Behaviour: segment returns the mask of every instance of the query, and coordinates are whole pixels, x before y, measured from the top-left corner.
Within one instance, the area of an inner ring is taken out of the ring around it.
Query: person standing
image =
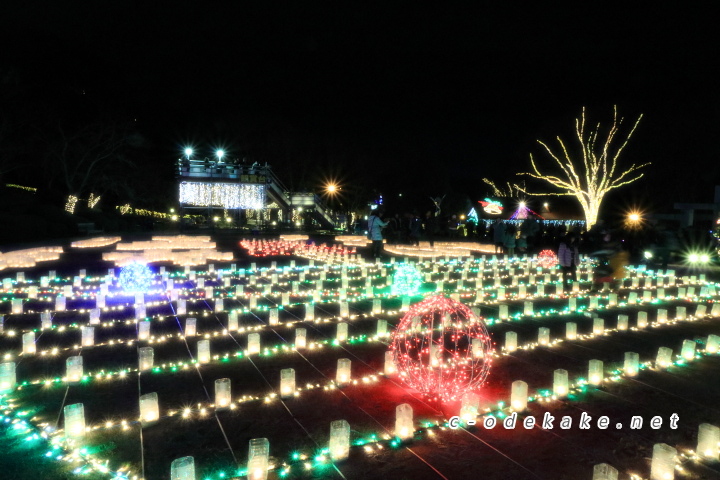
[[[495,221],[493,236],[493,242],[495,246],[495,254],[503,253],[503,251],[505,240],[505,224],[499,219]]]
[[[526,250],[532,250],[536,244],[535,240],[540,228],[538,221],[533,217],[532,217],[525,220],[522,224],[520,228],[521,237],[525,238],[527,243]]]
[[[558,251],[558,262],[560,263],[563,277],[563,284],[567,283],[568,278],[573,281],[577,281],[576,271],[580,260],[579,257],[579,252],[577,244],[577,239],[574,233],[569,233],[561,242]]]
[[[419,239],[421,234],[422,226],[422,222],[417,212],[413,212],[412,217],[410,221],[409,232],[409,236],[410,244],[415,246],[419,246]]]
[[[528,240],[526,236],[521,233],[520,233],[517,239],[516,246],[518,250],[519,253],[523,255],[527,253],[528,249]]]
[[[383,221],[381,217],[383,213],[376,210],[371,213],[371,214],[368,220],[368,234],[372,242],[372,253],[373,257],[378,258],[380,257],[383,250],[383,238],[382,229],[388,225],[388,223]]]
[[[505,236],[503,242],[505,248],[508,255],[513,256],[515,252],[516,244],[516,237],[517,233],[515,228],[513,225],[509,225],[506,229]]]
[[[448,221],[448,234],[449,238],[453,239],[457,239],[459,235],[459,223],[456,215],[452,215]]]
[[[427,211],[426,214],[424,226],[425,234],[431,248],[434,248],[434,238],[437,233],[439,228],[437,218],[432,211]]]
[[[626,274],[626,268],[629,263],[629,252],[625,249],[623,244],[619,243],[614,250],[614,251],[609,260],[609,265],[612,270],[613,284],[613,289],[617,289],[621,287]]]

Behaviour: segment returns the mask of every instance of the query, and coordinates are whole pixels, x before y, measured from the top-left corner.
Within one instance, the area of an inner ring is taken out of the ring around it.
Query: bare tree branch
[[[122,149],[127,145],[126,129],[113,122],[88,124],[73,130],[58,122],[53,134],[47,138],[48,150],[48,168],[57,172],[63,179],[68,192],[80,196],[86,195],[97,186],[105,181],[105,172],[111,170],[114,163],[120,161]]]

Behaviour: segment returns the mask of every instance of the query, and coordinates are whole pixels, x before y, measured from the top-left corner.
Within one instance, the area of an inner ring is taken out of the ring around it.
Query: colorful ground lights
[[[563,288],[558,270],[535,257],[437,256],[415,262],[366,263],[351,255],[333,252],[327,263],[311,258],[301,267],[292,260],[261,267],[240,268],[230,262],[178,267],[169,262],[155,266],[146,292],[124,291],[115,275],[119,270],[59,277],[53,272],[21,272],[4,279],[0,321],[0,381],[3,422],[20,425],[28,437],[47,442],[49,455],[78,469],[117,478],[166,477],[173,462],[177,471],[193,470],[197,478],[217,480],[237,476],[263,478],[268,474],[298,477],[351,468],[372,452],[411,448],[414,442],[436,442],[455,431],[448,422],[457,415],[468,430],[468,422],[524,413],[536,404],[568,403],[605,385],[625,382],[651,371],[674,371],[718,354],[718,330],[712,331],[714,319],[720,317],[718,286],[701,275],[677,277],[674,272],[631,270],[619,291],[589,292],[593,266],[586,261],[579,268],[579,283]],[[589,345],[608,339],[652,341],[659,333],[681,325],[700,325],[710,333],[681,338],[679,344],[655,344],[650,354],[619,350],[611,359],[583,358],[579,377],[570,360],[564,368],[551,369],[545,382],[527,378],[505,378],[505,367],[518,355],[552,355],[569,344]],[[419,290],[393,290],[398,274],[412,267]],[[408,379],[418,360],[425,372],[417,382]],[[386,409],[369,410],[365,399],[381,399]],[[683,462],[699,461],[685,449],[677,448]],[[480,389],[492,362],[491,390]],[[389,362],[386,354],[392,342],[400,363]],[[278,430],[272,417],[287,415],[284,431]],[[203,445],[212,451],[224,451],[224,460],[211,459]],[[670,357],[656,358],[660,348],[670,348]],[[512,395],[512,382],[523,382],[524,387]],[[252,437],[236,436],[249,428]],[[497,394],[499,379],[507,380]],[[190,456],[194,461],[171,462]],[[427,403],[429,397],[445,401]]]

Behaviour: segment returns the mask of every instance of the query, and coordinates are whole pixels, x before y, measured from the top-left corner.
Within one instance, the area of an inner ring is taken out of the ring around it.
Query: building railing
[[[178,176],[182,179],[208,179],[217,181],[228,180],[243,183],[258,183],[267,185],[268,189],[272,190],[273,196],[280,199],[289,207],[295,208],[300,207],[311,207],[329,223],[335,224],[333,215],[319,196],[312,193],[305,193],[289,192],[268,164],[261,165],[256,162],[250,165],[237,160],[225,161],[214,159],[194,159],[180,158],[177,162],[177,168]]]

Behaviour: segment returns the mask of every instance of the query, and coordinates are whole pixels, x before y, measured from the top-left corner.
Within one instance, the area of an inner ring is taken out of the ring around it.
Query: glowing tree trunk
[[[535,193],[527,191],[524,187],[515,186],[521,191],[529,195],[568,195],[576,197],[583,209],[588,229],[597,222],[600,205],[605,195],[611,190],[638,180],[643,175],[635,172],[648,164],[633,164],[624,171],[618,170],[618,159],[634,132],[642,116],[640,115],[623,141],[618,139],[619,132],[623,119],[618,117],[617,107],[614,107],[613,121],[605,139],[600,138],[600,124],[588,131],[585,127],[585,107],[581,115],[575,122],[576,137],[579,142],[579,152],[571,153],[563,140],[557,136],[559,147],[555,152],[548,144],[538,140],[554,162],[555,173],[542,173],[534,158],[530,155],[532,171],[520,173],[546,182],[564,193]],[[614,145],[620,141],[619,147]]]

